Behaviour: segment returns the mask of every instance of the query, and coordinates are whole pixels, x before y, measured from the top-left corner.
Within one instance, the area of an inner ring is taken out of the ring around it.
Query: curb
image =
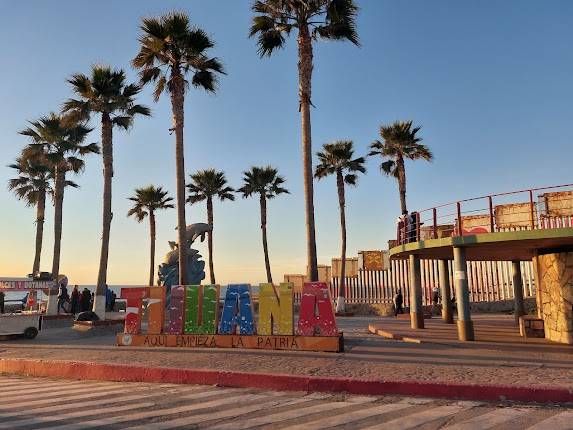
[[[399,335],[385,330],[380,329],[373,325],[369,325],[367,330],[371,333],[388,339],[401,341],[409,343],[421,344],[422,340],[421,339],[404,336]]]
[[[343,392],[351,394],[372,395],[393,395],[418,396],[481,401],[508,401],[551,403],[573,403],[573,390],[562,388],[448,383],[444,382],[390,381],[370,379],[335,377],[323,377],[300,375],[250,373],[233,371],[224,371],[184,368],[149,367],[119,364],[105,364],[89,362],[57,361],[20,359],[0,359],[0,373],[39,377],[126,382],[170,383],[183,384],[215,385],[229,387],[266,389],[284,391],[327,392]]]

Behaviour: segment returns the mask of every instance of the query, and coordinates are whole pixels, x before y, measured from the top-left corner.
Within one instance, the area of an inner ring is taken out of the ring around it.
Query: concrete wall
[[[498,229],[530,229],[532,224],[531,207],[529,202],[520,203],[500,205],[495,206],[494,211],[495,224]],[[534,205],[533,211],[534,219],[537,219],[537,212]]]
[[[357,276],[359,267],[358,261],[358,257],[346,258],[346,276],[352,277],[353,276]],[[331,262],[332,263],[331,268],[332,266],[331,277],[340,277],[341,259],[339,258],[333,258]]]
[[[558,192],[546,193],[539,196],[540,202],[544,203],[545,209],[545,215],[552,217],[569,216],[573,216],[573,191],[566,191],[562,192]]]

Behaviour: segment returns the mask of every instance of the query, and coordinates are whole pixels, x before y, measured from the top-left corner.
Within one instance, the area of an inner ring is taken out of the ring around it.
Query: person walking
[[[76,285],[75,285],[71,294],[71,313],[75,315],[79,312],[80,298],[80,294],[78,290],[78,286]]]
[[[396,294],[394,299],[395,311],[395,317],[397,317],[398,313],[402,314],[404,313],[403,308],[403,297],[401,289],[399,289]]]
[[[441,300],[440,292],[438,287],[434,286],[432,290],[432,314],[434,314],[439,315],[440,313],[439,304]]]
[[[62,311],[62,313],[66,313],[66,308],[65,310],[64,304],[68,302],[69,301],[69,297],[68,293],[67,288],[64,284],[61,284],[59,290],[57,298],[58,298],[57,307],[57,313],[60,314],[60,308]]]

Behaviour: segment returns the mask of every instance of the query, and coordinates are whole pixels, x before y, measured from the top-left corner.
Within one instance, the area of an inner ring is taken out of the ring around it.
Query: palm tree
[[[243,198],[250,197],[255,194],[259,194],[262,238],[266,272],[267,276],[267,282],[272,284],[272,278],[268,253],[267,236],[267,200],[284,193],[290,193],[287,189],[282,186],[285,182],[284,178],[278,175],[278,170],[270,166],[264,167],[253,167],[248,171],[243,172],[243,186],[236,191],[243,194]]]
[[[154,97],[156,102],[164,91],[170,94],[173,117],[173,127],[170,131],[175,131],[176,145],[176,198],[178,221],[178,244],[186,244],[184,145],[183,137],[184,123],[184,105],[185,93],[188,82],[184,76],[188,71],[192,71],[191,83],[194,87],[203,89],[209,92],[215,92],[217,85],[217,74],[224,74],[223,67],[217,58],[208,56],[208,51],[215,45],[203,30],[190,26],[189,16],[182,12],[173,12],[160,17],[143,19],[141,27],[143,34],[139,40],[142,48],[132,62],[134,67],[140,69],[141,84],[155,82]],[[188,282],[187,251],[186,246],[179,246],[179,283],[184,286]]]
[[[187,185],[190,195],[187,199],[189,203],[194,204],[206,200],[208,224],[213,227],[214,218],[213,215],[213,198],[217,198],[222,201],[227,200],[235,201],[235,196],[232,194],[235,190],[227,185],[227,181],[224,172],[213,169],[208,169],[204,170],[200,170],[190,176],[192,182]],[[213,259],[213,230],[208,231],[208,242],[209,262],[210,280],[211,284],[216,284],[215,277]]]
[[[384,161],[380,164],[380,170],[389,176],[395,177],[398,182],[402,214],[407,214],[406,195],[406,184],[405,159],[415,160],[422,159],[429,161],[433,160],[433,155],[427,146],[421,144],[422,138],[416,135],[422,127],[416,127],[412,128],[413,121],[397,121],[392,124],[387,126],[381,125],[380,132],[383,142],[376,140],[370,145],[371,151],[369,155],[380,155]]]
[[[150,231],[150,257],[149,286],[154,286],[155,248],[156,232],[155,211],[160,210],[174,208],[172,197],[168,197],[168,192],[163,190],[162,187],[157,187],[150,185],[144,188],[139,188],[135,190],[135,196],[128,198],[135,203],[132,208],[128,211],[127,216],[134,216],[138,222],[142,222],[147,215],[149,217]]]
[[[301,115],[303,168],[307,245],[307,276],[312,281],[318,281],[313,194],[312,150],[311,137],[311,120],[310,115],[313,62],[313,49],[312,42],[319,39],[332,40],[348,40],[359,46],[355,23],[356,14],[358,9],[353,0],[262,0],[253,2],[252,9],[257,15],[253,19],[249,37],[258,36],[258,50],[260,57],[269,56],[278,48],[284,47],[286,39],[293,29],[297,29],[299,92],[299,110]]]
[[[329,175],[336,174],[336,179],[340,213],[341,235],[341,265],[339,289],[336,312],[341,313],[345,312],[345,291],[346,261],[346,230],[345,207],[345,184],[353,186],[357,185],[357,172],[363,173],[367,172],[364,166],[365,161],[364,157],[353,158],[354,150],[352,141],[339,141],[323,145],[323,150],[317,153],[319,159],[319,163],[316,167],[315,176],[319,180]]]
[[[136,104],[134,98],[142,90],[138,85],[126,84],[124,70],[112,70],[109,66],[92,66],[90,77],[83,74],[75,74],[68,80],[79,99],[70,99],[64,103],[63,110],[73,118],[85,121],[89,120],[92,115],[101,114],[101,138],[104,182],[103,203],[103,220],[101,249],[98,275],[94,300],[94,310],[101,318],[105,312],[105,291],[107,280],[107,271],[111,222],[112,218],[112,188],[113,166],[113,127],[119,127],[127,131],[133,124],[133,120],[136,115],[150,116],[150,111],[146,106]]]
[[[52,193],[51,179],[52,179],[50,168],[38,157],[29,156],[25,154],[17,158],[14,163],[7,166],[15,170],[17,177],[9,180],[8,185],[9,190],[13,191],[17,198],[24,201],[27,206],[36,206],[36,226],[35,253],[32,274],[35,276],[39,274],[43,237],[43,230],[45,215],[45,210],[46,196]]]
[[[29,137],[32,143],[24,150],[29,154],[40,158],[53,169],[54,179],[54,189],[53,193],[54,205],[54,246],[52,270],[52,278],[57,281],[59,273],[62,229],[62,215],[65,185],[71,185],[66,179],[67,172],[79,173],[84,170],[85,164],[81,157],[91,153],[99,153],[99,147],[96,143],[82,144],[92,129],[81,122],[76,122],[55,113],[50,114],[30,123],[29,127],[19,133]]]

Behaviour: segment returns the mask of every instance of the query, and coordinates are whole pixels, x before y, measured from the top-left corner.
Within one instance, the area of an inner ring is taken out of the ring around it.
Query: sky
[[[573,54],[573,2],[520,0],[471,2],[412,0],[359,0],[358,27],[362,47],[340,42],[316,42],[314,54],[312,136],[315,153],[322,144],[340,139],[353,139],[358,155],[365,155],[381,124],[410,119],[422,126],[421,137],[434,153],[435,161],[407,163],[409,209],[432,207],[437,204],[492,193],[572,182]],[[7,167],[28,141],[18,133],[31,120],[60,108],[62,102],[72,95],[65,79],[75,72],[88,73],[92,64],[105,64],[124,69],[132,82],[138,78],[129,61],[137,54],[140,19],[178,9],[188,13],[193,23],[207,31],[216,44],[211,53],[221,59],[227,71],[215,96],[191,89],[185,100],[185,157],[187,174],[210,166],[225,171],[231,186],[240,187],[243,171],[254,165],[274,165],[285,178],[290,193],[271,201],[268,208],[269,250],[274,279],[280,281],[285,273],[304,273],[306,263],[295,36],[270,58],[258,58],[255,41],[247,37],[251,18],[250,1],[100,0],[96,2],[23,0],[2,3],[0,34],[2,45],[0,94],[0,276],[24,276],[32,271],[35,233],[35,211],[16,199],[4,186],[14,173]],[[148,87],[137,100],[153,109],[153,118],[137,119],[132,131],[114,133],[113,219],[107,283],[127,285],[146,284],[149,261],[149,225],[126,217],[133,189],[151,184],[162,186],[175,196],[175,153],[168,96],[155,103]],[[84,173],[74,179],[82,188],[65,190],[61,270],[75,284],[96,284],[100,247],[103,179],[101,156],[88,156]],[[238,199],[234,202],[215,203],[214,261],[218,283],[243,282],[257,283],[265,279],[257,199]],[[348,256],[355,256],[359,250],[385,249],[394,232],[399,202],[396,182],[379,173],[380,159],[370,158],[356,188],[347,189]],[[315,209],[319,263],[326,264],[340,253],[340,232],[335,178],[330,177],[315,183]],[[166,241],[175,240],[176,212],[172,210],[157,214],[157,261],[170,250]],[[47,210],[41,268],[50,272],[53,241],[53,207]],[[204,205],[187,206],[187,223],[207,221]],[[90,141],[99,141],[99,123],[94,120]],[[196,245],[202,255],[207,256],[206,242]]]

